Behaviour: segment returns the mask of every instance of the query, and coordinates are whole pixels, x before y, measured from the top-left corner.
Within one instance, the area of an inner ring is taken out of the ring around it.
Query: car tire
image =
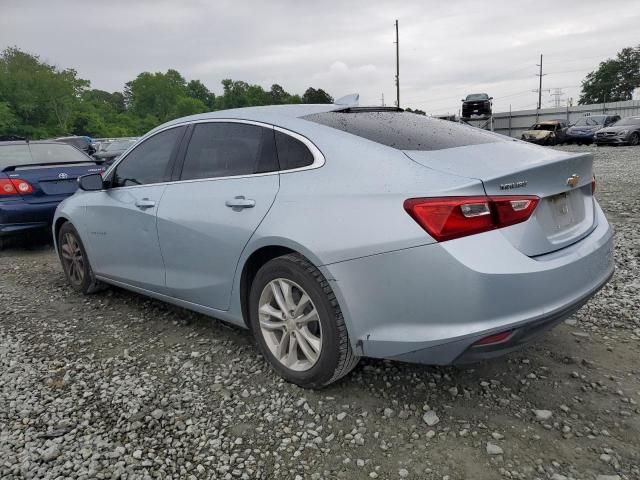
[[[340,307],[329,283],[319,270],[300,254],[288,254],[271,260],[260,268],[252,282],[249,298],[249,321],[259,349],[275,370],[288,381],[305,388],[320,388],[336,381],[350,372],[360,360],[352,350],[348,333]]]
[[[62,265],[65,276],[68,282],[73,289],[84,294],[89,294],[94,293],[105,288],[105,284],[96,280],[83,244],[77,231],[70,222],[66,222],[60,228],[57,241],[59,258]]]
[[[633,132],[629,139],[629,145],[634,146],[638,146],[636,145],[640,144],[640,134],[637,132]]]

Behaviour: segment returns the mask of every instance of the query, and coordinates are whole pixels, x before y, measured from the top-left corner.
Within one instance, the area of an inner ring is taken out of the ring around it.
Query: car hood
[[[597,125],[599,126],[575,126],[569,127],[568,132],[574,132],[578,131],[587,132],[585,131],[593,132],[597,131],[603,128],[601,125]]]
[[[545,138],[551,134],[552,133],[551,131],[543,130],[530,130],[523,132],[523,136],[531,138],[540,139]]]
[[[621,126],[612,126],[600,129],[599,132],[603,133],[610,132],[618,132],[628,130],[633,130],[638,128],[638,126],[636,125],[625,125]]]

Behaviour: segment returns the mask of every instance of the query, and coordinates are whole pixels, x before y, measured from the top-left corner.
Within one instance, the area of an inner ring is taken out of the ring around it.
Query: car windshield
[[[613,125],[617,126],[625,126],[640,125],[640,117],[627,117],[629,118],[624,118],[618,121]]]
[[[533,126],[532,130],[555,131],[555,125],[553,124],[537,124]]]
[[[575,126],[594,126],[603,125],[606,117],[604,116],[586,116],[588,117],[583,117],[578,120],[575,124]]]
[[[488,95],[486,94],[471,94],[466,96],[466,101],[473,101],[488,100]]]
[[[106,146],[105,151],[123,151],[127,149],[131,144],[135,142],[134,140],[123,140],[121,141],[115,141]]]
[[[0,170],[8,167],[12,167],[28,165],[36,165],[86,162],[90,159],[77,149],[67,144],[51,143],[28,143],[30,144],[10,145],[0,145]]]

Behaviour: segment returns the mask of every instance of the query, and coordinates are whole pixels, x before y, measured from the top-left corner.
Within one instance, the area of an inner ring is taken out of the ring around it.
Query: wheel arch
[[[253,280],[256,274],[261,267],[269,261],[280,256],[296,253],[304,257],[310,262],[317,267],[322,266],[319,258],[302,246],[286,239],[264,239],[250,249],[250,254],[246,251],[241,262],[242,268],[241,267],[237,288],[242,320],[246,327],[250,329],[250,324],[248,314],[248,308],[249,294]]]
[[[59,217],[55,219],[53,227],[53,239],[54,247],[57,252],[58,246],[58,236],[61,228],[64,223],[70,222],[71,221],[67,218],[63,216],[59,216]]]

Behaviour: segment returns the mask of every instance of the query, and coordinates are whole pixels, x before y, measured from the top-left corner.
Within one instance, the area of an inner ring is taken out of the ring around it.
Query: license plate
[[[574,217],[567,193],[561,193],[550,198],[553,215],[556,221],[556,225],[559,230],[567,227],[575,223],[574,221]]]

